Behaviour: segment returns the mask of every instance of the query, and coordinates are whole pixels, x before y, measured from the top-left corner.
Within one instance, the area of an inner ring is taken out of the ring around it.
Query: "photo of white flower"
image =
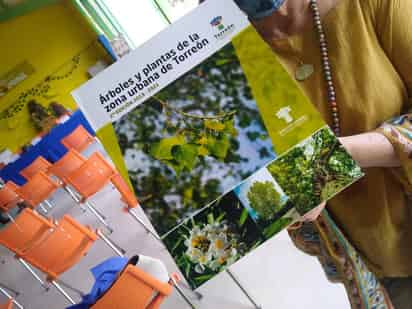
[[[191,286],[195,289],[218,274],[237,261],[262,242],[264,238],[258,227],[249,215],[247,209],[243,207],[233,192],[230,192],[191,218],[187,220],[166,236],[163,240],[179,267]]]

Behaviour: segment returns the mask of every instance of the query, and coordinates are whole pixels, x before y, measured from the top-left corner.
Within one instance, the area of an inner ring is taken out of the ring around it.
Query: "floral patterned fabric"
[[[405,193],[412,199],[412,132],[412,114],[406,114],[392,119],[383,124],[377,131],[380,133],[385,135],[392,144],[401,163],[401,168],[392,170],[393,171],[405,187]]]
[[[352,308],[361,309],[389,309],[393,308],[390,300],[386,293],[384,288],[373,273],[369,271],[359,255],[336,225],[325,209],[321,215],[314,223],[305,223],[298,229],[289,230],[289,234],[297,247],[306,253],[317,257],[321,264],[329,281],[333,283],[340,283],[344,284]]]

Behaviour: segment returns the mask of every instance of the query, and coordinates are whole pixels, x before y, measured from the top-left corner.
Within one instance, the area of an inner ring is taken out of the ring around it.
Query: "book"
[[[342,146],[295,81],[280,64],[276,56],[249,23],[247,19],[231,0],[208,0],[148,42],[75,91],[73,95],[96,130],[113,124],[131,182],[143,208],[191,287],[195,289],[209,280],[315,208],[321,203],[330,199],[363,176],[362,171]]]

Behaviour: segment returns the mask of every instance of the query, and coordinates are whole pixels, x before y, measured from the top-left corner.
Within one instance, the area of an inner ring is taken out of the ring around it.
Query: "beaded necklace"
[[[333,121],[332,128],[336,136],[340,136],[341,131],[340,128],[339,112],[338,107],[336,100],[336,96],[335,89],[332,77],[332,73],[330,64],[329,59],[328,46],[323,28],[321,21],[317,0],[310,0],[310,8],[311,8],[314,21],[314,25],[318,35],[320,47],[322,66],[324,77],[327,87],[328,97],[328,101],[332,114],[332,119]]]

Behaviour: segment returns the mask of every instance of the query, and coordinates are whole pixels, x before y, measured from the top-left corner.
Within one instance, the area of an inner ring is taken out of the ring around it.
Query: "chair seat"
[[[47,199],[59,188],[60,184],[55,181],[43,172],[39,172],[32,177],[31,177],[29,181],[25,184],[17,189],[16,193],[29,204],[30,207],[34,208],[38,206],[42,202]]]
[[[139,268],[133,265],[128,265],[113,285],[91,308],[94,309],[104,309],[139,308],[143,309],[147,308],[153,309],[158,308],[163,298],[171,294],[172,290],[172,286],[167,283],[163,283],[152,277]]]
[[[4,228],[0,230],[0,245],[2,245],[20,257],[24,255],[27,250],[46,237],[54,227],[54,224],[50,221],[39,215],[30,209],[24,209],[17,217],[14,222],[11,223]]]
[[[56,176],[62,181],[66,184],[68,183],[67,176],[82,166],[82,164],[87,160],[82,155],[75,150],[71,149],[61,158],[50,167],[49,171],[51,174]]]
[[[94,242],[99,237],[91,230],[81,225],[68,215],[65,215],[59,222],[55,229],[40,243],[32,247],[24,253],[23,258],[28,262],[46,274],[49,281],[55,280],[60,275],[79,262],[88,251]]]
[[[17,194],[16,191],[18,189],[17,185],[10,181],[8,181],[4,186],[4,187],[0,189],[0,211],[7,212],[11,209],[14,208],[21,199],[20,198]]]
[[[91,135],[89,133],[82,125],[78,125],[74,131],[61,140],[61,142],[68,150],[70,149],[74,149],[79,152],[81,152],[84,150],[91,144],[95,141],[94,137]]]

